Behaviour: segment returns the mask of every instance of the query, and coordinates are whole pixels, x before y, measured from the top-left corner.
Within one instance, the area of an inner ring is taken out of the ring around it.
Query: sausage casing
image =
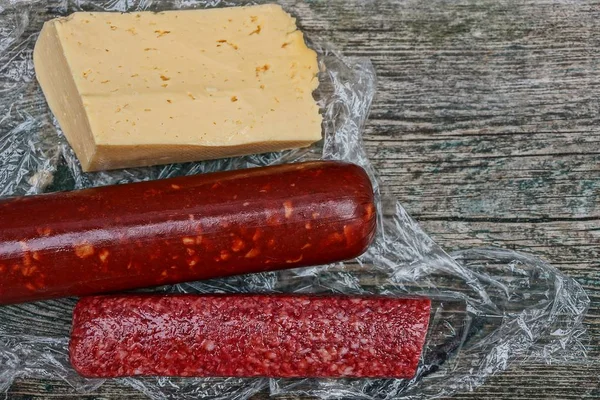
[[[199,175],[1,200],[0,206],[0,304],[6,304],[117,291],[241,274],[329,263],[353,258],[364,252],[374,235],[376,218],[371,182],[363,169],[353,164],[330,161],[319,161]]]

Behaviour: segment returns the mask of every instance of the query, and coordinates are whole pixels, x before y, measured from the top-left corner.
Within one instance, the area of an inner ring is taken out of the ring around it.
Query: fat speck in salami
[[[384,297],[329,297],[293,295],[123,295],[86,297],[79,301],[74,311],[73,326],[69,351],[72,365],[82,376],[104,378],[143,375],[195,377],[331,377],[409,378],[415,375],[428,326],[430,311],[430,300],[421,298],[403,299]]]
[[[34,196],[0,200],[0,305],[59,297],[86,295],[278,269],[324,264],[353,258],[365,251],[374,234],[376,217],[371,183],[364,170],[353,164],[321,161],[224,172]]]

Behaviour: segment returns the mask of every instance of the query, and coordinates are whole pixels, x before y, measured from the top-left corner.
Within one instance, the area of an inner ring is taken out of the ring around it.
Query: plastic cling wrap
[[[583,317],[590,302],[579,284],[535,257],[498,249],[479,249],[447,254],[421,229],[398,202],[386,193],[363,148],[361,133],[376,86],[374,69],[368,60],[343,58],[315,37],[307,38],[319,54],[321,85],[315,94],[324,113],[324,140],[308,149],[196,163],[83,174],[75,158],[48,109],[33,72],[32,50],[42,23],[51,18],[78,10],[121,11],[196,8],[243,4],[234,2],[179,0],[160,2],[141,0],[76,1],[54,0],[26,1],[0,0],[0,196],[18,195],[127,182],[315,159],[338,159],[360,164],[369,172],[376,192],[378,211],[378,233],[371,248],[358,259],[338,264],[161,287],[153,291],[184,293],[332,293],[430,296],[433,300],[430,326],[418,373],[413,379],[347,379],[329,380],[307,379],[219,379],[127,378],[119,381],[155,398],[211,398],[244,399],[259,391],[268,391],[272,394],[307,394],[323,398],[384,399],[402,397],[417,399],[443,396],[477,387],[489,376],[517,363],[534,360],[548,363],[573,361],[585,362]],[[6,391],[16,378],[64,379],[78,391],[92,390],[102,384],[103,380],[90,380],[79,377],[68,364],[67,346],[74,298],[0,308],[0,390]],[[301,21],[304,14],[312,12],[307,2],[286,1],[281,4]]]

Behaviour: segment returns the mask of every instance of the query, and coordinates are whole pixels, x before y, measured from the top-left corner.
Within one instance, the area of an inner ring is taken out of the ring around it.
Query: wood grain
[[[374,164],[393,193],[441,246],[448,250],[493,245],[534,253],[580,281],[593,301],[585,321],[590,334],[589,357],[600,360],[600,3],[593,1],[550,1],[540,0],[374,1],[317,0],[308,2],[285,2],[309,36],[319,36],[329,41],[347,56],[370,57],[378,72],[378,91],[365,132],[365,143]],[[473,392],[456,395],[454,399],[565,399],[600,398],[600,362],[591,367],[529,364],[519,365],[493,377]],[[12,399],[143,399],[142,394],[109,382],[89,395],[77,395],[65,382],[21,379],[15,383],[7,395]]]

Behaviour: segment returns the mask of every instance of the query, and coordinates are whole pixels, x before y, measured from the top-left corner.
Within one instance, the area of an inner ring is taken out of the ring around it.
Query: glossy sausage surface
[[[353,164],[329,161],[321,161],[224,172],[2,200],[0,206],[0,304],[5,304],[116,291],[263,271],[323,264],[354,258],[364,252],[373,237],[376,217],[371,183],[364,170]]]
[[[141,375],[222,377],[306,377],[339,378],[343,377],[410,378],[415,375],[426,335],[430,316],[430,299],[414,298],[282,295],[122,295],[86,297],[80,300],[74,310],[72,334],[69,349],[71,364],[82,376],[103,378]]]

